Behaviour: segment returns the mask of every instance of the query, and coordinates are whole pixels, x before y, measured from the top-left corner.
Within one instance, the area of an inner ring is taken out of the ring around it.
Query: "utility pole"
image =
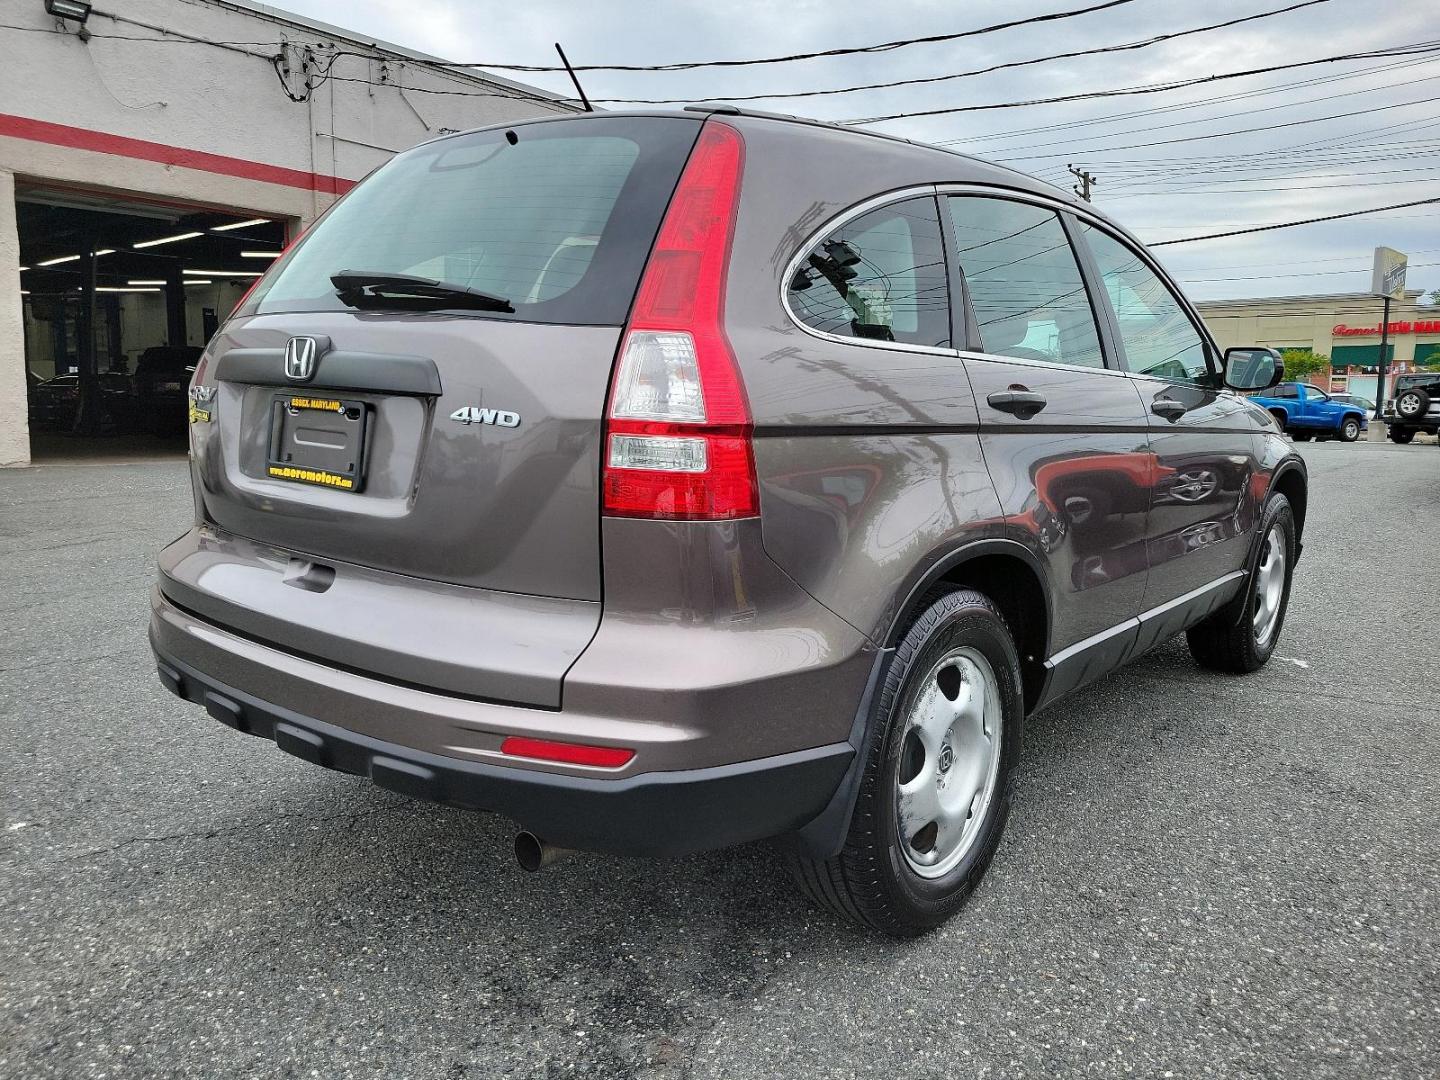
[[[1384,298],[1381,332],[1381,340],[1377,368],[1377,387],[1374,419],[1378,422],[1382,420],[1385,400],[1388,371],[1387,353],[1391,298],[1387,294]]]
[[[1071,163],[1066,169],[1079,181],[1073,188],[1076,194],[1087,202],[1092,201],[1091,196],[1092,188],[1096,182],[1093,174],[1087,171],[1078,169]]]

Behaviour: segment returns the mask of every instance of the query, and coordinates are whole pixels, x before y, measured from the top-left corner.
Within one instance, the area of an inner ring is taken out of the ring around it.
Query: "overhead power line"
[[[1175,274],[1187,284],[1217,283],[1239,281],[1270,280],[1324,276],[1351,275],[1369,273],[1373,267],[1366,266],[1340,270],[1313,271],[1293,273],[1205,278],[1189,278],[1182,272]],[[1440,266],[1436,261],[1426,263],[1408,263],[1408,269],[1419,269]]]
[[[1358,68],[1351,71],[1310,77],[1246,91],[1238,91],[1187,101],[1147,107],[1085,119],[1077,119],[1023,128],[935,141],[935,145],[943,146],[991,141],[1114,123],[1165,113],[1186,111],[1211,105],[1280,93],[1291,90],[1349,80],[1374,74],[1434,63],[1440,57],[1421,56],[1394,62]],[[1308,99],[1313,102],[1326,101],[1349,94],[1340,94]]]
[[[1272,181],[1308,180],[1314,179],[1327,180],[1357,177],[1385,176],[1420,172],[1427,175],[1394,183],[1429,182],[1434,180],[1436,171],[1432,165],[1410,168],[1354,171],[1297,173],[1293,174],[1267,174],[1256,176],[1221,178],[1204,178],[1205,191],[1226,190],[1236,194],[1237,188],[1219,189],[1216,185],[1241,185]],[[1179,188],[1167,185],[1163,178],[1143,175],[1123,178],[1118,183],[1117,194],[1109,196],[1170,193],[1181,193]],[[1175,178],[1170,184],[1187,184],[1196,182],[1196,177],[1189,175]],[[1160,186],[1152,188],[1136,188],[1135,184],[1154,183]],[[1349,184],[1328,185],[1342,187],[1356,186]],[[1311,186],[1298,189],[1311,190]]]
[[[1011,146],[988,149],[982,152],[995,157],[1004,158],[1013,150],[1033,151],[1063,146],[1072,147],[1056,156],[1071,156],[1082,153],[1096,152],[1088,146],[1078,149],[1073,145],[1093,138],[1110,138],[1134,134],[1149,134],[1186,126],[1234,120],[1240,118],[1307,106],[1340,99],[1411,87],[1418,83],[1433,82],[1440,76],[1432,75],[1418,78],[1412,76],[1408,81],[1381,85],[1227,113],[1174,121],[1162,124],[1154,123],[1098,135],[1082,135],[1038,143],[1018,143]],[[1439,56],[1419,59],[1418,63],[1433,64],[1440,60]],[[954,140],[947,140],[943,145],[950,145]],[[1417,123],[1409,120],[1406,124]]]
[[[1309,165],[1322,162],[1328,165],[1345,164],[1430,156],[1440,145],[1440,141],[1430,139],[1400,142],[1360,143],[1351,146],[1306,148],[1307,144],[1295,144],[1262,150],[1218,155],[1202,155],[1110,160],[1103,163],[1107,171],[1136,178],[1203,168],[1208,171],[1229,172],[1249,171],[1266,168],[1283,169],[1299,164]],[[1063,177],[1064,167],[1058,164],[1036,167],[1034,174]],[[1076,157],[1083,162],[1086,155],[1077,152]]]
[[[1202,305],[1229,303],[1253,303],[1278,299],[1277,297],[1263,297],[1253,301],[1244,299],[1195,301],[1203,320],[1207,322],[1221,319],[1232,320],[1259,318],[1271,319],[1324,318],[1352,316],[1373,317],[1378,324],[1381,316],[1382,298],[1377,297],[1373,305],[1356,308],[1330,308],[1323,311],[1255,312],[1239,314],[1223,314],[1207,312]],[[1424,306],[1417,305],[1415,310],[1422,313],[1427,310]],[[1392,311],[1391,320],[1397,319],[1397,313]],[[1324,299],[1307,297],[1304,299]],[[1435,314],[1440,317],[1440,310]]]
[[[1012,28],[1055,22],[1130,4],[1136,0],[1104,0],[1083,7],[1012,20],[964,31],[902,39],[869,45],[759,58],[678,62],[665,64],[605,64],[573,65],[575,71],[612,71],[635,72],[680,71],[704,68],[760,66],[829,57],[890,52],[914,45],[953,41],[985,35]],[[511,64],[487,62],[440,62],[439,67],[472,67],[521,72],[565,72],[564,66]]]
[[[1395,103],[1323,116],[1246,128],[1242,128],[1138,143],[1090,148],[1082,152],[1087,156],[1107,153],[1111,151],[1147,148],[1198,141],[1203,141],[1264,131],[1274,131],[1425,104],[1440,102],[1440,96],[1412,101]],[[1073,158],[1081,154],[1073,149],[1057,152],[1007,156],[1002,160],[1011,161],[1020,161],[1063,158]],[[1229,118],[1214,118],[1218,120]]]
[[[1440,203],[1440,196],[1413,201],[1281,223],[1268,224],[1192,237],[1154,242],[1146,246],[1153,247],[1165,246],[1205,241],[1241,235],[1285,229],[1306,225],[1350,218],[1418,206]]]
[[[1251,262],[1203,267],[1194,267],[1175,273],[1212,273],[1224,271],[1271,267],[1275,266],[1275,260],[1271,258],[1260,262]],[[1331,257],[1317,259],[1305,258],[1301,260],[1305,265],[1324,264],[1338,262],[1359,262],[1371,259],[1371,252],[1360,252],[1350,255]],[[1407,250],[1407,255],[1432,254],[1438,252],[1440,248]]]
[[[343,55],[375,60],[378,54],[344,50],[332,51],[327,43],[296,41],[227,41],[208,38],[96,9],[91,15],[136,26],[164,36],[143,36],[87,30],[91,40],[113,40],[152,44],[201,45],[250,57],[274,66],[283,91],[292,101],[301,102],[326,82],[334,81],[363,84],[372,87],[385,87],[418,93],[484,98],[498,98],[527,101],[550,105],[579,105],[578,101],[563,96],[531,91],[501,79],[486,79],[483,73],[443,71],[437,73],[443,77],[481,81],[497,89],[491,92],[402,86],[394,81],[385,82],[330,74],[335,61]],[[280,71],[282,52],[287,46],[296,50],[317,50],[317,76],[303,84],[303,92],[297,94],[291,90]],[[74,37],[67,30],[0,23],[0,29]],[[429,66],[427,61],[402,54],[382,53],[378,56],[402,64]],[[258,47],[272,51],[258,52],[246,46]]]
[[[1303,61],[1160,83],[1014,101],[910,111],[848,120],[843,123],[852,126],[862,126],[899,119],[1027,107],[1037,105],[1157,93],[1232,79],[1345,61],[1386,57],[1428,54],[1440,51],[1440,41],[1432,40],[1401,46],[1342,54]]]
[[[1137,50],[1175,39],[1222,29],[1290,12],[1331,0],[1302,0],[1284,7],[1190,29],[1155,35],[1151,37],[1120,44],[1054,54],[1023,60],[1006,62],[970,71],[817,90],[738,95],[717,95],[705,100],[732,102],[820,97],[907,86],[931,84],[974,77],[1003,70],[1030,66],[1064,59]],[[649,105],[682,104],[696,101],[695,97],[656,99],[599,98],[594,100],[610,104],[645,104]]]
[[[1253,187],[1240,190],[1233,188],[1160,188],[1137,190],[1123,190],[1107,196],[1107,202],[1114,199],[1184,195],[1221,195],[1231,198],[1258,193],[1303,191],[1319,194],[1333,190],[1358,189],[1416,184],[1435,183],[1436,178],[1432,169],[1426,171],[1431,174],[1424,177],[1385,181],[1312,185],[1297,185],[1261,187]]]

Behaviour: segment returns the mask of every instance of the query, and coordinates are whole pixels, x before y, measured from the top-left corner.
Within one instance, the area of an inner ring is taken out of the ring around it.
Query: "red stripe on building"
[[[16,138],[148,161],[190,169],[337,195],[342,194],[355,185],[355,181],[226,156],[12,115],[0,113],[0,136]]]

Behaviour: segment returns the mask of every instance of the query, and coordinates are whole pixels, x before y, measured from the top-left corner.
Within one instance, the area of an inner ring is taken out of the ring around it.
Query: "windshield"
[[[347,309],[332,278],[345,274],[421,279],[451,287],[453,308],[431,298],[424,310],[450,310],[470,316],[538,322],[622,324],[662,215],[699,128],[699,121],[679,118],[586,117],[482,131],[429,143],[397,156],[348,194],[269,272],[239,314]],[[508,302],[486,306],[461,302],[460,289]],[[415,310],[414,295],[391,298],[389,310]],[[376,288],[364,307],[385,310],[387,290]]]

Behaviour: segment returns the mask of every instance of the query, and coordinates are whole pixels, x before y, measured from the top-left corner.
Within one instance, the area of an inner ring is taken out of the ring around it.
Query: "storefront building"
[[[9,48],[0,70],[0,465],[25,465],[53,443],[66,453],[77,436],[111,437],[126,425],[146,362],[177,366],[200,348],[283,245],[365,175],[404,148],[461,129],[573,111],[577,106],[522,83],[448,66],[438,59],[283,12],[256,0],[128,0],[114,13],[70,3],[59,18],[44,0],[6,0],[0,38]],[[54,379],[80,399],[99,400],[91,433],[64,399],[39,388]],[[40,421],[52,404],[63,416],[41,430]]]
[[[1330,357],[1331,369],[1328,384],[1321,378],[1310,379],[1336,392],[1348,392],[1374,399],[1382,336],[1383,300],[1367,293],[1340,294],[1200,302],[1195,304],[1222,348],[1260,344],[1281,350],[1302,349]],[[1385,353],[1391,390],[1394,376],[1429,365],[1440,365],[1440,307],[1420,304],[1421,290],[1408,290],[1403,300],[1392,302]]]

